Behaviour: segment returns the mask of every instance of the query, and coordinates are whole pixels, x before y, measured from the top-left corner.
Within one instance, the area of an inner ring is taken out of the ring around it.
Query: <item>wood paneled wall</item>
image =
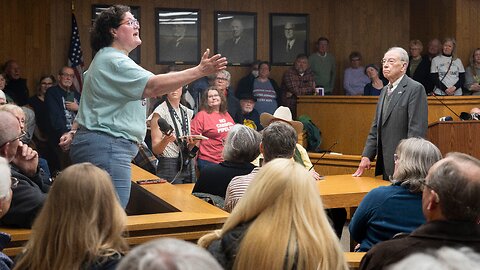
[[[477,35],[478,18],[477,14],[480,9],[480,1],[472,0],[416,0],[406,1],[372,0],[359,1],[351,0],[299,0],[295,1],[279,0],[127,0],[121,1],[103,0],[74,0],[76,17],[78,22],[86,67],[90,63],[92,55],[89,44],[89,29],[91,25],[91,4],[121,4],[141,6],[141,36],[143,41],[141,53],[141,65],[154,72],[162,72],[165,66],[155,65],[155,38],[154,11],[155,7],[201,9],[201,49],[212,48],[214,43],[213,20],[215,11],[241,11],[257,13],[257,59],[269,60],[269,13],[310,13],[310,51],[315,51],[315,40],[321,36],[329,37],[331,44],[331,51],[337,58],[337,67],[336,94],[342,94],[343,71],[348,65],[348,56],[352,50],[358,50],[363,54],[364,64],[378,63],[386,49],[395,45],[406,47],[410,38],[418,38],[426,42],[432,37],[456,36],[458,40],[458,52],[465,64],[472,49],[480,45],[480,35]],[[55,73],[61,66],[66,64],[70,35],[71,0],[19,0],[17,1],[5,1],[0,9],[0,30],[2,34],[0,41],[0,63],[12,58],[18,60],[23,70],[23,77],[28,79],[31,93],[34,89],[34,84],[42,74]],[[247,67],[230,67],[234,84],[249,71]],[[277,66],[272,68],[272,77],[280,83],[282,74],[287,67]]]

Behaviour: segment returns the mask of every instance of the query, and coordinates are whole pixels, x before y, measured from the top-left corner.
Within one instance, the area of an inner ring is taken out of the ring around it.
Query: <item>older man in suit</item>
[[[386,52],[382,60],[383,70],[383,75],[388,79],[389,83],[382,91],[378,101],[374,120],[370,130],[358,169],[352,176],[361,176],[365,169],[370,169],[371,162],[377,155],[377,161],[375,171],[375,175],[383,174],[383,179],[388,180],[393,175],[394,167],[394,157],[395,150],[400,140],[412,137],[425,137],[428,123],[428,108],[426,94],[423,85],[413,80],[405,75],[409,61],[408,53],[403,48],[397,47],[393,47]]]

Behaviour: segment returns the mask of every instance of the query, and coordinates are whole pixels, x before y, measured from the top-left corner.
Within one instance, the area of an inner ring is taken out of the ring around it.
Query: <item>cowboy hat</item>
[[[271,123],[275,121],[282,121],[288,123],[296,130],[297,134],[300,134],[303,130],[303,125],[301,122],[292,120],[292,116],[291,112],[289,108],[284,106],[279,106],[276,110],[273,115],[269,113],[262,113],[260,116],[260,122],[263,127],[266,127]]]

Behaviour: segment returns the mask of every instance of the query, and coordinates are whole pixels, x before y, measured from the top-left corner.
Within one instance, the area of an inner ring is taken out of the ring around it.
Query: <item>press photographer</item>
[[[195,144],[196,140],[190,135],[190,122],[193,116],[193,111],[181,104],[182,96],[182,87],[166,95],[165,101],[160,104],[153,112],[149,118],[150,122],[152,146],[152,151],[158,157],[157,176],[165,179],[174,184],[187,183],[192,183],[196,181],[194,162],[190,162],[195,156],[198,149]]]

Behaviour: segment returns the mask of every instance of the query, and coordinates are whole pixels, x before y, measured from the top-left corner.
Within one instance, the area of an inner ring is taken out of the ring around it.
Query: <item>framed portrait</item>
[[[229,65],[237,65],[235,66],[249,65],[256,60],[256,13],[224,12],[218,10],[215,14],[215,52],[219,53],[226,57]]]
[[[270,16],[270,62],[274,65],[292,65],[295,59],[298,54],[308,54],[308,50],[309,16],[306,14],[276,14],[272,13]]]
[[[112,5],[99,4],[95,4],[97,5],[92,5],[92,27],[95,20],[99,15],[100,13]],[[140,64],[141,55],[140,46],[139,46],[133,50],[129,53],[129,57],[133,60],[138,64]],[[134,17],[140,22],[141,21],[140,14],[140,7],[138,6],[130,6],[131,12]],[[96,54],[96,51],[94,51],[92,57]]]
[[[156,64],[197,64],[200,60],[200,19],[199,10],[187,9],[164,9],[159,8],[155,9],[156,19]]]

